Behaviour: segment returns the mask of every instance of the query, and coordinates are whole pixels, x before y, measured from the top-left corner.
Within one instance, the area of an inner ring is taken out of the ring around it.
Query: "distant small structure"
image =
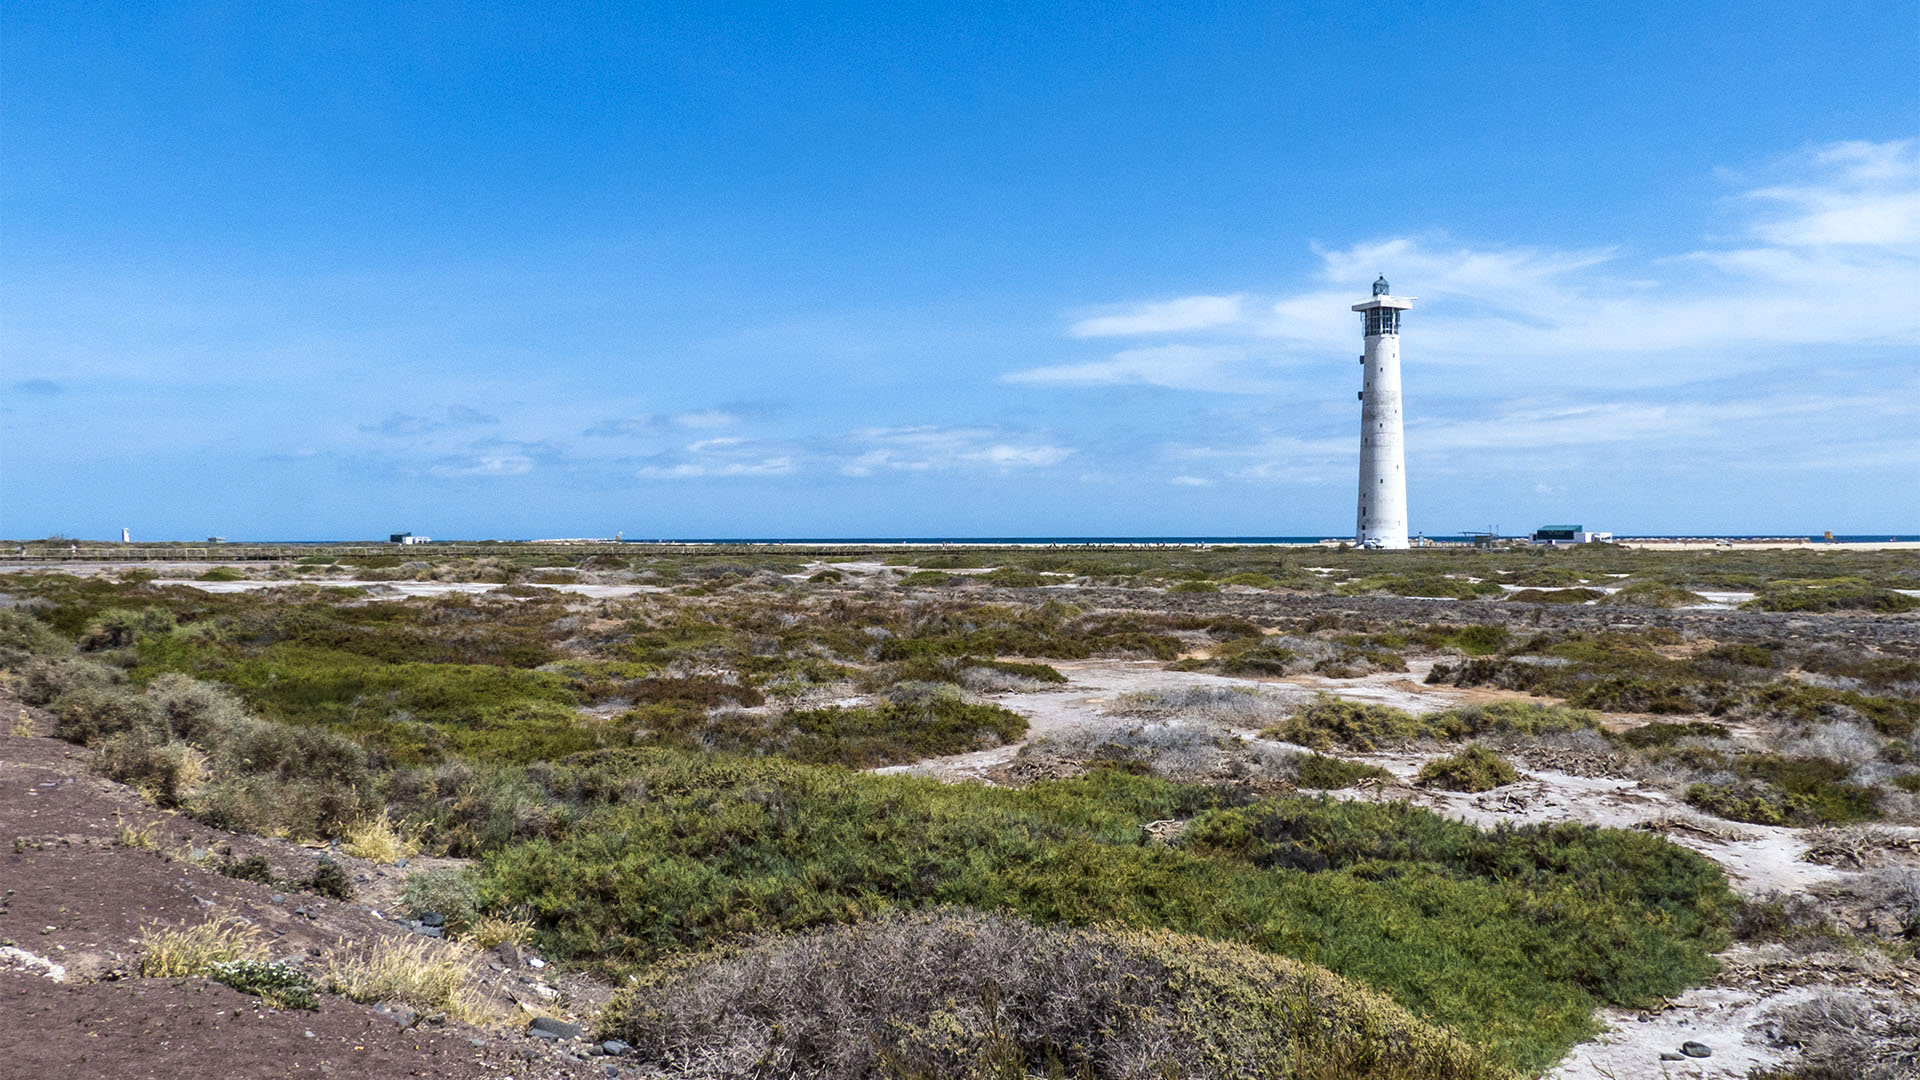
[[[419,536],[409,533],[396,533],[390,535],[390,542],[399,545],[413,545],[431,542],[431,537]]]
[[[130,544],[130,529],[123,527],[122,531],[121,542],[123,544]]]
[[[210,536],[206,539],[208,543],[215,544],[225,543],[227,539],[223,536]]]
[[[1587,531],[1581,524],[1571,525],[1544,525],[1535,530],[1531,538],[1533,543],[1551,545],[1568,545],[1610,541],[1613,534],[1609,532]]]

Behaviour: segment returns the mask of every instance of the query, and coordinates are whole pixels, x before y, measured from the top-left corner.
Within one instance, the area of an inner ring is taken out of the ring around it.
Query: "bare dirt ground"
[[[310,962],[333,948],[411,934],[387,911],[408,868],[378,865],[331,852],[354,881],[356,900],[350,902],[224,876],[211,867],[219,857],[265,856],[279,878],[309,875],[323,852],[287,842],[224,832],[153,807],[127,788],[91,775],[83,750],[46,736],[52,719],[0,690],[0,716],[28,718],[37,735],[0,735],[0,925],[0,1072],[5,1077],[492,1077],[539,1078],[635,1075],[620,1059],[586,1056],[586,1042],[549,1043],[526,1034],[531,1016],[580,1019],[606,998],[606,987],[532,966],[530,958],[467,950],[475,989],[495,1007],[501,1022],[488,1030],[323,994],[318,1011],[271,1009],[253,997],[203,979],[153,979],[138,976],[139,936],[148,927],[187,927],[219,918],[239,919],[268,939],[274,959]]]

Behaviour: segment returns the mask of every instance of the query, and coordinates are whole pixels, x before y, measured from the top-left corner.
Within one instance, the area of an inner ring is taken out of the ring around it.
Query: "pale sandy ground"
[[[1672,829],[1665,835],[1722,865],[1736,891],[1750,896],[1778,889],[1798,891],[1852,872],[1801,860],[1804,844],[1800,830],[1729,823],[1703,817],[1667,793],[1632,780],[1582,777],[1556,771],[1522,769],[1522,780],[1480,795],[1418,789],[1402,784],[1338,793],[1341,798],[1406,799],[1445,815],[1480,825],[1573,822],[1625,829],[1656,821],[1698,822],[1702,830]],[[1762,1034],[1766,1012],[1822,991],[1810,987],[1776,988],[1707,986],[1685,992],[1656,1013],[1611,1009],[1600,1015],[1610,1029],[1597,1039],[1575,1047],[1546,1080],[1742,1080],[1753,1067],[1781,1064],[1786,1055],[1766,1044]],[[1106,708],[1122,693],[1193,686],[1249,687],[1289,703],[1308,701],[1316,691],[1331,691],[1343,698],[1425,712],[1513,695],[1421,683],[1430,662],[1413,662],[1408,673],[1382,673],[1348,681],[1309,676],[1262,680],[1166,670],[1158,662],[1096,660],[1054,663],[1071,683],[1059,690],[991,695],[992,700],[1028,718],[1030,739],[1083,730],[1133,726],[1139,721],[1112,715]],[[983,780],[987,771],[1014,758],[1021,744],[879,770],[960,780]],[[1403,782],[1410,782],[1431,753],[1349,755],[1385,767]],[[1660,1055],[1692,1039],[1713,1048],[1710,1058],[1662,1061]]]

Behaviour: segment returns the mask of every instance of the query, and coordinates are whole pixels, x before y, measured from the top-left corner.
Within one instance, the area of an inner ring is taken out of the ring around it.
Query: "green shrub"
[[[318,1010],[315,981],[300,968],[284,962],[249,959],[237,959],[211,963],[207,969],[208,977],[241,992],[255,995],[274,1008],[312,1010]]]
[[[1547,589],[1529,588],[1521,589],[1507,595],[1506,600],[1510,602],[1519,602],[1565,604],[1581,604],[1600,599],[1606,595],[1602,590],[1582,587],[1568,587],[1570,588]]]
[[[1591,1010],[1601,1002],[1649,1002],[1709,973],[1731,898],[1713,864],[1654,836],[1571,826],[1530,827],[1491,834],[1408,807],[1302,800],[1259,804],[1245,811],[1280,818],[1271,848],[1290,843],[1329,862],[1322,871],[1260,870],[1226,844],[1143,844],[1143,824],[1190,817],[1189,835],[1219,839],[1239,794],[1101,770],[1080,778],[1007,789],[855,773],[788,762],[636,752],[585,755],[566,766],[603,787],[645,792],[587,812],[560,835],[508,846],[486,858],[483,892],[494,904],[527,908],[549,953],[621,976],[668,953],[759,932],[805,928],[893,910],[952,904],[1014,913],[1037,922],[1161,927],[1313,960],[1391,995],[1428,1021],[1456,1026],[1464,1036],[1527,1068],[1542,1068],[1593,1029]]]
[[[295,883],[300,888],[328,898],[343,901],[352,901],[353,889],[350,877],[340,865],[330,859],[324,857],[317,861],[311,874]]]
[[[1769,588],[1744,606],[1775,612],[1814,612],[1854,610],[1882,613],[1901,613],[1920,610],[1920,599],[1888,589],[1849,583],[1837,583],[1832,585],[1806,585]]]
[[[1392,780],[1392,774],[1379,767],[1318,754],[1307,754],[1296,759],[1297,776],[1296,783],[1303,788],[1325,790],[1349,788],[1363,779]]]
[[[136,788],[162,808],[179,808],[195,795],[208,777],[206,759],[199,751],[183,741],[170,739],[151,728],[142,727],[123,731],[103,740],[90,764],[96,773]]]
[[[1730,731],[1724,724],[1702,721],[1681,722],[1651,722],[1617,733],[1614,738],[1628,746],[1638,749],[1651,749],[1671,746],[1682,739],[1723,739],[1728,737]]]
[[[35,657],[62,657],[72,653],[74,645],[50,626],[22,611],[0,608],[0,668],[16,669]]]
[[[1188,580],[1175,583],[1167,589],[1169,593],[1216,593],[1220,591],[1220,585],[1215,582],[1203,580]]]
[[[159,709],[137,690],[118,686],[82,686],[60,696],[50,707],[57,719],[56,737],[84,745],[90,745],[106,737],[137,729],[155,728],[159,725]]]
[[[1467,599],[1500,597],[1505,594],[1498,584],[1487,581],[1469,581],[1464,577],[1451,577],[1434,574],[1376,574],[1345,583],[1338,588],[1343,595],[1361,595],[1379,593],[1409,597]]]
[[[48,705],[69,692],[80,690],[104,690],[124,680],[124,676],[120,671],[92,660],[75,658],[42,658],[27,662],[18,692],[21,700],[31,705]]]
[[[443,869],[417,872],[409,875],[404,882],[402,893],[402,908],[412,919],[422,919],[432,912],[443,916],[450,933],[461,933],[478,920],[481,909],[478,878],[472,871],[464,869]]]
[[[1516,770],[1500,755],[1482,746],[1472,745],[1454,754],[1428,761],[1421,768],[1416,781],[1421,786],[1441,788],[1447,790],[1472,793],[1485,791],[1514,782],[1519,778]]]
[[[1470,706],[1418,716],[1387,706],[1344,701],[1323,694],[1285,721],[1262,732],[1261,737],[1298,743],[1322,750],[1338,744],[1367,752],[1383,745],[1423,739],[1454,741],[1495,733],[1508,733],[1529,736],[1599,728],[1598,716],[1591,712],[1562,705],[1509,701]]]
[[[685,957],[649,971],[639,983],[618,993],[601,1015],[598,1034],[623,1039],[647,1063],[701,1075],[739,1075],[765,1060],[808,1062],[807,1075],[830,1080],[878,1080],[883,1077],[1073,1076],[1094,1079],[1231,1076],[1257,1080],[1324,1078],[1498,1078],[1507,1071],[1449,1033],[1421,1022],[1391,1000],[1310,965],[1245,948],[1178,934],[1113,927],[1074,929],[1037,926],[1013,916],[941,910],[762,940],[742,950]]]
[[[230,582],[246,580],[247,576],[245,572],[237,567],[225,566],[220,566],[211,568],[199,575],[196,580],[212,582]]]
[[[1433,730],[1430,725],[1404,711],[1388,706],[1340,700],[1320,693],[1314,700],[1281,723],[1260,732],[1261,737],[1296,743],[1323,751],[1337,744],[1365,751],[1377,749],[1382,742],[1404,742],[1429,735]]]
[[[1842,825],[1878,818],[1879,790],[1847,782],[1852,770],[1848,765],[1821,759],[1764,754],[1739,758],[1734,765],[1740,778],[1731,783],[1696,783],[1688,787],[1687,802],[1715,816],[1756,824],[1805,826]]]

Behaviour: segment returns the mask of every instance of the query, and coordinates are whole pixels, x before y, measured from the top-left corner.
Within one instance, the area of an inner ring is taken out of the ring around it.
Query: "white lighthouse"
[[[1390,296],[1384,275],[1374,282],[1372,298],[1351,308],[1364,316],[1363,386],[1360,392],[1362,421],[1355,543],[1364,548],[1404,549],[1409,548],[1399,340],[1400,315],[1414,299]]]

